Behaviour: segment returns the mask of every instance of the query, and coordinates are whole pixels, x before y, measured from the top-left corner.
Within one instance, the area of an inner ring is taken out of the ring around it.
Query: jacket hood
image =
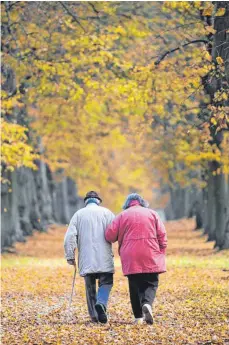
[[[143,199],[140,195],[136,193],[131,193],[133,194],[129,194],[123,206],[123,208],[124,210],[130,207],[131,206],[133,206],[139,204],[140,206],[148,208],[149,206],[148,202]],[[134,202],[137,201],[137,203]]]

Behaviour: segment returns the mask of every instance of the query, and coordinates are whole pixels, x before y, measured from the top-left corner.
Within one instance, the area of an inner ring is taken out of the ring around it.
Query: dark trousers
[[[142,306],[145,304],[149,304],[151,307],[152,305],[156,295],[156,291],[158,287],[158,282],[159,280],[158,273],[139,273],[141,274],[136,274],[128,275],[129,289],[130,297],[132,308],[135,318],[142,318],[143,314],[142,313]]]
[[[95,309],[95,305],[96,303],[100,303],[107,307],[108,300],[111,289],[113,285],[113,273],[97,273],[95,274],[88,274],[83,278],[85,279],[86,295],[88,310],[90,317],[94,322],[97,318],[97,313]],[[98,278],[98,295],[96,292],[96,281]]]

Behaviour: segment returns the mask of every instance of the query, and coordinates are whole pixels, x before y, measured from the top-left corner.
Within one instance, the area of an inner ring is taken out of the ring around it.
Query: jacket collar
[[[88,203],[85,207],[98,206],[99,206],[99,205],[93,202],[94,203]]]

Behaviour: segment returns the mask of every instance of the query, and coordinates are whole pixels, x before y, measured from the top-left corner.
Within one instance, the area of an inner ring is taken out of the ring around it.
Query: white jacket
[[[114,266],[112,248],[110,243],[105,240],[105,231],[108,225],[112,222],[115,217],[113,213],[109,210],[94,203],[90,203],[86,207],[79,210],[74,214],[71,220],[64,239],[65,256],[67,260],[75,258],[75,250],[78,246],[78,261],[79,273],[82,277],[89,273],[110,272],[114,272]]]

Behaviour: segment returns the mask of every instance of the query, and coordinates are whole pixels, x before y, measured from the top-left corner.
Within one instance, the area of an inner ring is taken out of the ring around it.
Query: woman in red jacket
[[[165,228],[158,214],[153,210],[148,208],[148,204],[138,194],[134,193],[129,195],[123,207],[124,211],[120,213],[108,227],[105,234],[106,240],[112,243],[118,241],[119,245],[119,253],[121,258],[123,274],[128,277],[130,297],[132,308],[135,318],[136,323],[143,323],[143,316],[148,324],[153,324],[152,306],[158,285],[158,274],[166,271],[165,258],[165,249],[167,245],[167,238]]]

